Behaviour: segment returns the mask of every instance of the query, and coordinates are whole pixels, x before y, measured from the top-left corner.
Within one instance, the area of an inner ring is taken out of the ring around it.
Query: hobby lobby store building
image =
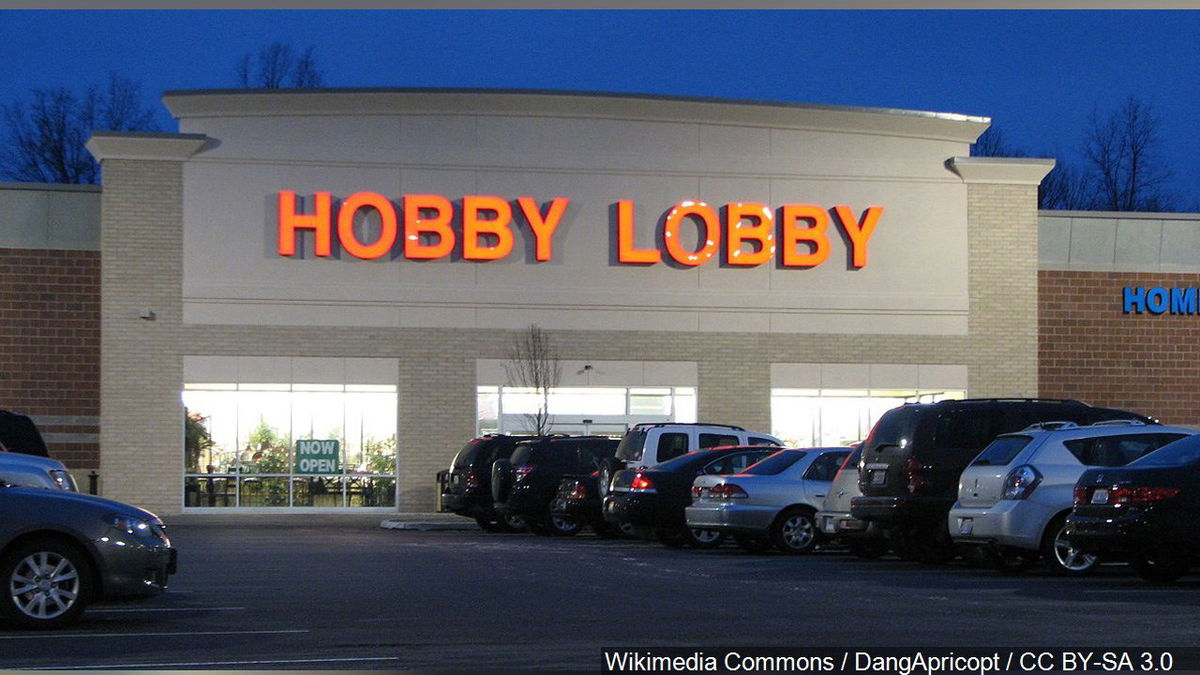
[[[1192,255],[1200,227],[1195,217],[1038,214],[1035,191],[1053,160],[969,158],[969,146],[989,124],[985,118],[907,111],[554,92],[415,90],[241,91],[168,92],[163,101],[180,123],[180,134],[96,133],[87,146],[102,163],[103,188],[0,185],[0,301],[5,309],[2,407],[33,415],[55,454],[79,473],[98,472],[102,494],[169,514],[189,510],[432,510],[435,476],[467,440],[483,432],[522,432],[537,398],[510,379],[506,367],[513,341],[535,324],[548,332],[562,356],[562,377],[550,400],[556,432],[618,434],[640,421],[710,421],[769,431],[796,444],[839,444],[862,438],[881,412],[902,402],[956,397],[1065,396],[1133,408],[1173,422],[1200,422],[1186,356],[1193,317],[1157,310],[1160,292],[1200,285]]]

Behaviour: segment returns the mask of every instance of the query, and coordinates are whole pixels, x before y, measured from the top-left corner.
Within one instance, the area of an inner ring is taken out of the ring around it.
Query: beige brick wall
[[[179,335],[182,318],[182,174],[179,162],[111,160],[104,162],[101,246],[101,399],[100,462],[102,495],[166,513],[178,511],[181,504],[183,411],[180,396],[182,369]],[[147,308],[156,314],[153,322],[138,317]]]
[[[103,208],[102,466],[104,494],[169,514],[178,511],[181,503],[182,355],[361,356],[399,358],[400,511],[429,511],[434,505],[434,476],[475,431],[475,359],[506,359],[512,333],[439,329],[331,328],[181,325],[181,178],[178,163],[116,160],[106,162]],[[1037,392],[1036,201],[1035,187],[974,184],[968,186],[970,336],[806,335],[551,331],[564,359],[694,361],[699,368],[698,412],[701,419],[770,430],[770,364],[785,362],[967,364],[972,396],[1028,396]],[[146,307],[157,313],[154,323],[137,318]]]

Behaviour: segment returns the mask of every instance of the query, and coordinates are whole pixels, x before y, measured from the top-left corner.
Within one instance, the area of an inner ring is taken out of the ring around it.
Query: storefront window
[[[593,433],[619,435],[636,423],[665,421],[696,422],[696,395],[693,387],[597,387],[567,387],[550,389],[549,408],[552,419],[551,431],[558,433]],[[533,389],[502,386],[481,386],[477,388],[478,433],[527,433],[529,426],[527,416],[536,412],[543,401]]]
[[[932,402],[945,399],[960,399],[965,397],[965,391],[921,390],[778,389],[773,389],[771,397],[772,415],[772,433],[790,446],[797,447],[842,446],[863,440],[883,412],[906,402]]]
[[[356,385],[247,383],[239,384],[185,384],[183,400],[188,416],[185,450],[185,507],[288,508],[394,507],[396,496],[396,387],[387,385]]]

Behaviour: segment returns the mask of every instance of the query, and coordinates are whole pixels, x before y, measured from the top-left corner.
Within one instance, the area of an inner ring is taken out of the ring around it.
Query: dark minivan
[[[493,464],[491,486],[495,512],[503,517],[520,516],[532,533],[542,535],[574,535],[583,525],[570,518],[552,512],[552,504],[562,479],[569,476],[585,476],[596,471],[604,459],[614,457],[619,440],[601,436],[555,436],[518,442],[509,459],[499,459]]]
[[[1074,508],[1067,520],[1065,538],[1074,546],[1086,552],[1098,553],[1111,558],[1125,558],[1145,580],[1157,582],[1173,581],[1187,572],[1200,556],[1200,530],[1195,525],[1200,515],[1200,436],[1191,436],[1166,445],[1125,466],[1089,469],[1082,474],[1074,489]]]
[[[489,434],[470,441],[457,453],[448,472],[439,477],[442,491],[442,509],[473,519],[485,530],[503,532],[524,530],[524,525],[519,516],[500,517],[494,510],[491,486],[492,465],[497,459],[509,457],[518,442],[537,438],[533,436],[513,436],[498,434]]]
[[[896,553],[903,558],[931,562],[950,559],[954,550],[947,526],[948,514],[957,497],[959,477],[968,464],[999,434],[1018,431],[1038,422],[1067,421],[1082,425],[1113,419],[1132,419],[1151,424],[1156,421],[1133,412],[1091,406],[1076,400],[1040,399],[965,399],[923,403],[908,403],[888,411],[880,418],[865,441],[859,465],[859,484],[863,495],[851,500],[852,517],[880,524]]]

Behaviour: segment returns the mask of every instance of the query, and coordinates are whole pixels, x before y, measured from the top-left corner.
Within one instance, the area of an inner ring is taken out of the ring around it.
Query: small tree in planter
[[[533,390],[540,400],[536,412],[524,415],[530,430],[538,435],[546,435],[553,428],[553,420],[549,410],[549,398],[551,389],[557,387],[561,379],[561,364],[558,351],[548,334],[536,325],[530,325],[526,330],[515,336],[509,352],[509,361],[504,365],[510,384]]]

